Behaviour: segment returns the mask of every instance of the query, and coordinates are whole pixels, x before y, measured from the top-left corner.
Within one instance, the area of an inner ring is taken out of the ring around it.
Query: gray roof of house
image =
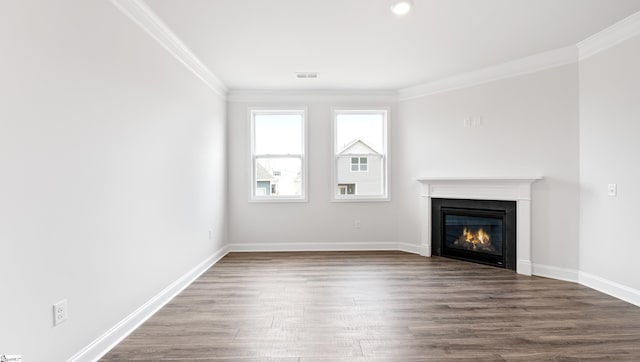
[[[346,153],[349,149],[358,143],[360,143],[372,151],[373,154],[378,154],[380,153],[359,138],[357,138],[347,144],[340,150],[339,150],[338,154]]]
[[[256,163],[256,169],[257,175],[256,180],[274,180],[274,178],[269,171],[265,168],[259,163]]]

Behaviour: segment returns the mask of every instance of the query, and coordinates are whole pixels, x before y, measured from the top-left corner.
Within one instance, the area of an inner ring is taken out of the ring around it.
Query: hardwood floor
[[[443,258],[427,258],[401,252],[308,252],[302,253],[230,253],[104,357],[103,361],[133,360],[334,361],[439,361],[446,360],[469,361],[582,361],[587,360],[640,361],[640,308],[576,284],[537,277],[521,276],[506,270]]]

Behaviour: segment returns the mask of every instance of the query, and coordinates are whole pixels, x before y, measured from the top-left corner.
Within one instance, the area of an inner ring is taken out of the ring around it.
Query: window
[[[364,110],[334,109],[334,131],[333,196],[334,201],[383,201],[388,200],[388,109],[370,109]]]
[[[305,109],[270,110],[254,109],[250,110],[251,134],[251,201],[306,201],[306,148]]]
[[[339,184],[338,186],[340,195],[354,195],[355,193],[355,184]]]
[[[356,172],[365,172],[369,169],[367,169],[368,164],[367,157],[352,157],[351,160],[351,171]]]

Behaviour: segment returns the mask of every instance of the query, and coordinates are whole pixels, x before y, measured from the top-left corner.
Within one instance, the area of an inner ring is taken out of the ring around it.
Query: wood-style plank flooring
[[[548,361],[640,361],[640,308],[577,284],[536,277],[522,276],[507,270],[443,258],[428,258],[401,252],[308,252],[302,253],[230,253],[104,357],[103,361],[133,360],[250,361],[441,361]]]

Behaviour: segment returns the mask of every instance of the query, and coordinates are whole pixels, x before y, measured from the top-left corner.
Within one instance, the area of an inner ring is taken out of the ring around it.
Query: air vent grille
[[[319,74],[320,73],[314,72],[296,72],[295,74],[296,78],[303,79],[313,79],[318,78]]]

